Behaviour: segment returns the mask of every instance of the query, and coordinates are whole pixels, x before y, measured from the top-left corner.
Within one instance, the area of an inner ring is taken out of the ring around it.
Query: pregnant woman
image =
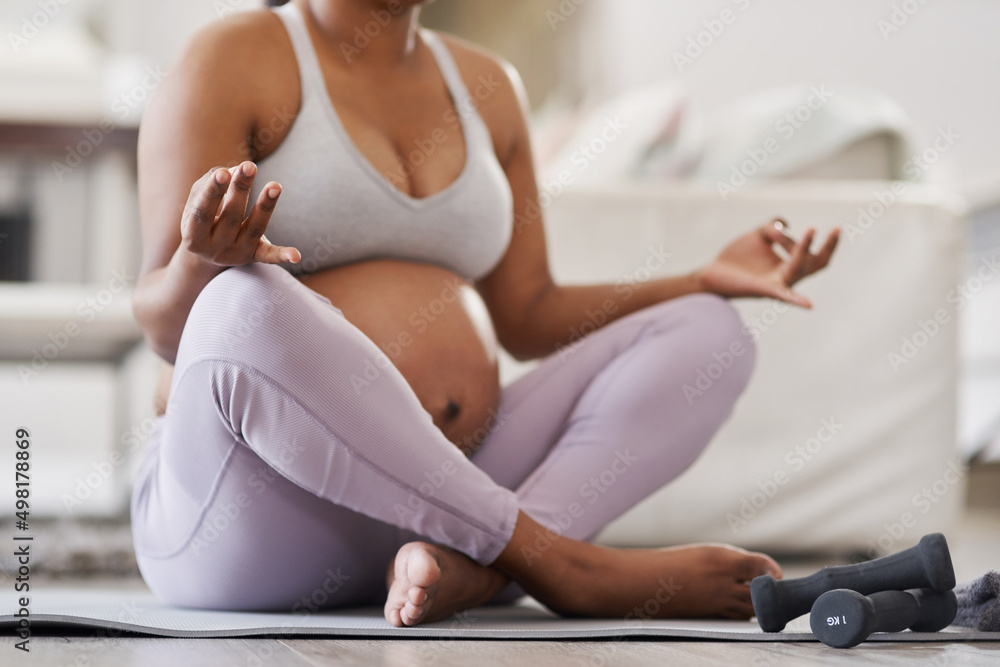
[[[418,0],[297,0],[279,7],[232,16],[197,33],[146,111],[140,135],[140,197],[144,253],[133,309],[151,347],[168,363],[160,387],[159,414],[132,498],[133,536],[141,574],[153,592],[178,606],[310,613],[324,608],[383,603],[387,620],[398,626],[438,620],[469,607],[530,594],[555,611],[566,615],[625,616],[656,598],[660,617],[751,617],[748,580],[763,573],[781,574],[772,558],[723,545],[621,550],[589,543],[602,527],[688,468],[731,412],[751,373],[755,352],[726,296],[764,296],[810,306],[791,286],[826,265],[836,245],[836,232],[811,253],[812,229],[795,242],[779,224],[766,225],[733,241],[713,263],[689,275],[650,281],[626,294],[609,285],[561,286],[550,277],[542,221],[530,215],[538,200],[521,86],[510,66],[468,43],[420,28]],[[704,395],[690,402],[681,388],[718,355],[732,353],[732,364]],[[499,345],[520,359],[541,358],[534,370],[501,388],[496,364]]]

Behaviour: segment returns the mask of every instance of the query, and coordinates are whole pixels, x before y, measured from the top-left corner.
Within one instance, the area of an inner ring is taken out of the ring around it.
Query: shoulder
[[[235,13],[206,25],[194,33],[187,43],[184,58],[201,58],[224,57],[224,62],[219,62],[220,65],[246,63],[255,63],[266,62],[267,56],[272,54],[289,40],[281,20],[273,11],[264,9]]]
[[[209,94],[212,100],[253,101],[255,96],[265,97],[264,92],[273,93],[290,81],[298,83],[297,66],[289,37],[279,17],[267,9],[236,13],[202,27],[187,42],[180,58],[171,73],[183,80],[183,85],[200,94]]]
[[[491,131],[498,156],[502,156],[521,136],[526,130],[524,119],[528,106],[523,84],[517,70],[504,58],[484,48],[452,35],[444,33],[436,33],[449,48],[477,110]]]

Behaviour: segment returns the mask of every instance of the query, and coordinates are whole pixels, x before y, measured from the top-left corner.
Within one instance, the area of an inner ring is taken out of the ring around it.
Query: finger
[[[778,279],[769,280],[761,278],[746,282],[745,288],[748,294],[773,298],[808,309],[812,309],[812,303],[808,298],[794,291]]]
[[[246,215],[247,206],[254,178],[257,172],[256,165],[248,160],[234,168],[232,180],[222,204],[222,209],[219,215],[219,224],[222,230],[235,237]]]
[[[274,264],[285,262],[299,263],[302,254],[296,248],[292,247],[280,246],[274,245],[261,238],[258,243],[254,256],[254,261],[265,263]]]
[[[210,237],[217,213],[225,195],[230,179],[230,174],[226,169],[219,167],[211,170],[198,181],[204,182],[200,188],[197,183],[193,188],[182,217],[182,232],[194,243],[203,243]]]
[[[809,249],[815,233],[815,229],[809,228],[798,243],[791,252],[790,256],[782,272],[782,276],[784,281],[789,287],[803,277],[803,270],[806,262],[809,258]]]
[[[779,217],[775,217],[768,225],[769,229],[773,231],[776,242],[780,243],[787,252],[799,241],[789,232],[789,227],[785,220]]]
[[[262,238],[281,193],[281,186],[275,182],[269,182],[261,191],[249,215],[243,223],[236,243],[245,243],[256,246],[258,240]]]
[[[757,552],[750,552],[747,557],[742,558],[739,565],[736,570],[738,581],[749,582],[759,576],[767,574],[774,576],[775,572],[780,574],[780,568],[776,562],[770,557],[765,554]]]
[[[769,243],[774,244],[779,244],[786,252],[790,252],[796,243],[794,239],[785,232],[777,228],[773,221],[758,229],[764,239]]]
[[[821,249],[816,255],[816,270],[827,266],[832,255],[839,242],[840,232],[840,228],[836,228],[830,232],[826,241]]]
[[[799,306],[806,309],[812,309],[813,305],[810,299],[799,293],[789,290],[788,289],[785,293],[777,297],[778,298],[788,303]]]
[[[807,297],[792,290],[788,287],[783,285],[772,285],[767,291],[767,295],[785,302],[808,309],[812,309],[812,303]]]
[[[768,574],[772,576],[776,579],[781,579],[783,575],[780,565],[771,557],[765,554],[760,553],[758,554],[764,561],[764,570],[761,574]]]

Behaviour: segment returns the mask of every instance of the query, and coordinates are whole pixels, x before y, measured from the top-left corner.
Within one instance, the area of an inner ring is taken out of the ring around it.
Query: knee
[[[678,305],[682,308],[687,350],[697,380],[704,384],[728,384],[738,391],[742,392],[751,377],[756,360],[756,346],[753,336],[738,312],[727,299],[713,294],[699,294],[683,298]]]
[[[274,327],[301,320],[301,296],[298,290],[308,290],[286,271],[275,265],[255,263],[247,265],[232,267],[215,276],[201,291],[190,312],[184,330],[185,336],[198,340],[201,346],[214,347],[222,346],[230,352],[244,348],[248,342],[262,337],[269,338],[275,334]]]
[[[231,305],[234,310],[245,311],[260,303],[262,299],[272,302],[283,301],[289,290],[295,286],[303,287],[295,278],[279,266],[254,262],[246,265],[230,267],[217,275],[203,288],[196,301],[204,301],[212,303],[213,307],[225,304]]]

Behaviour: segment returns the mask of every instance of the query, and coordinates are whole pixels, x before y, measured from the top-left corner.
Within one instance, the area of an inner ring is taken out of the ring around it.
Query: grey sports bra
[[[471,280],[487,275],[504,254],[512,233],[512,196],[507,178],[495,156],[491,136],[465,86],[446,45],[431,31],[422,29],[421,36],[432,50],[458,112],[449,120],[461,126],[466,146],[466,164],[457,179],[443,190],[424,198],[414,198],[400,191],[359,152],[344,129],[334,109],[302,14],[293,4],[272,9],[282,19],[294,48],[301,79],[301,107],[285,139],[273,153],[259,161],[251,201],[255,200],[264,185],[273,180],[282,184],[283,192],[265,233],[273,244],[297,247],[303,256],[298,264],[284,263],[282,267],[297,275],[364,259],[391,258],[436,264]]]

